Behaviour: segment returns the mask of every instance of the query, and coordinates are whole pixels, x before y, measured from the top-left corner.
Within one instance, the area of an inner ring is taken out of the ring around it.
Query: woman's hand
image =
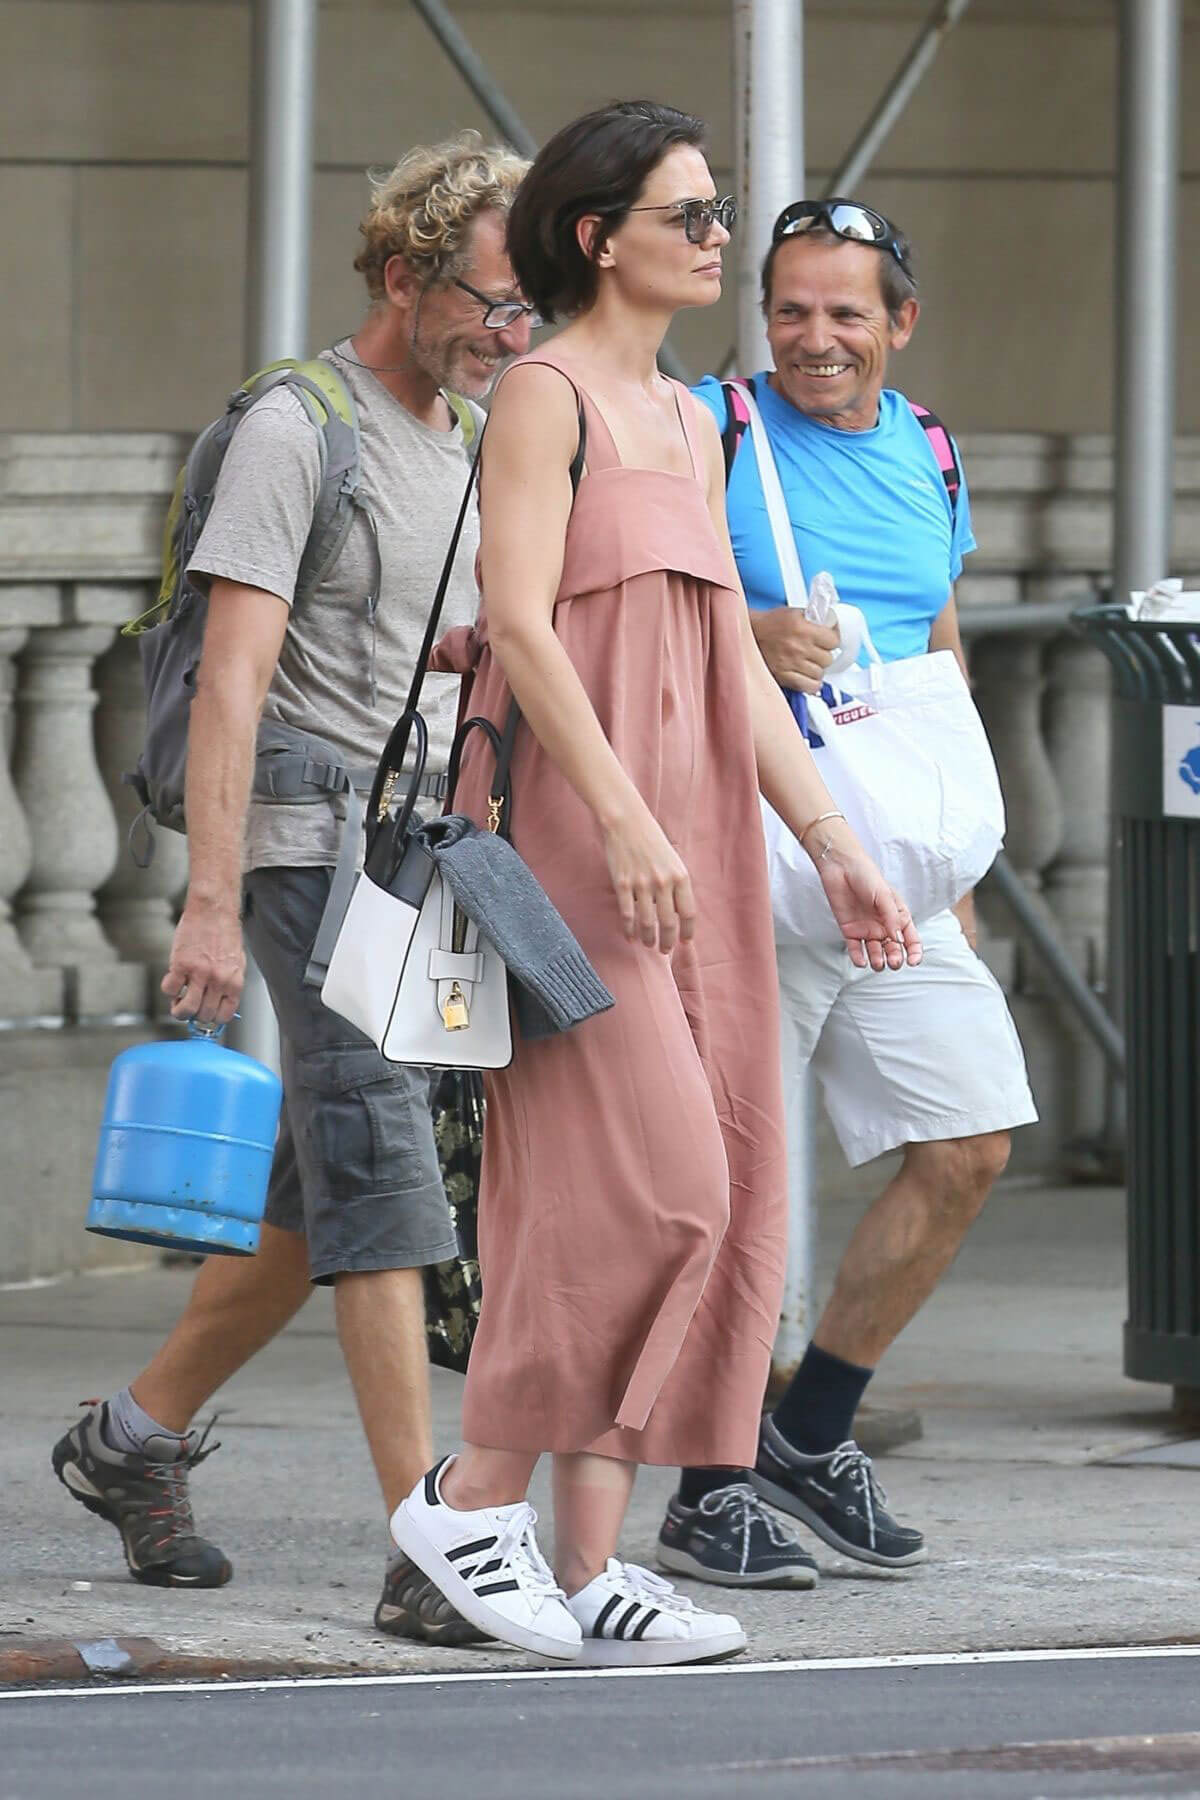
[[[693,938],[697,910],[687,868],[650,812],[642,805],[604,830],[605,850],[624,935],[669,954],[678,941]]]
[[[859,967],[869,966],[876,972],[920,963],[923,953],[919,936],[908,909],[886,882],[876,866],[857,846],[852,849],[831,848],[816,864],[829,905],[847,941],[851,960]]]

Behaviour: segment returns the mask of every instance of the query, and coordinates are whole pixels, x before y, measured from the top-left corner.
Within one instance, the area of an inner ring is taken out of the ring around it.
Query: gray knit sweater
[[[481,830],[463,814],[451,814],[419,826],[413,834],[433,858],[455,901],[495,948],[514,980],[513,998],[519,1030],[526,1039],[542,1038],[569,1028],[613,1006],[616,1001],[596,973],[570,929],[520,856],[504,838]]]

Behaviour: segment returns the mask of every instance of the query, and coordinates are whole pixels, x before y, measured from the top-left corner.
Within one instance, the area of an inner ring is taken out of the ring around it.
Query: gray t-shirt
[[[211,511],[187,569],[190,574],[228,579],[278,594],[292,608],[263,717],[317,734],[354,767],[375,764],[404,705],[470,464],[460,427],[440,432],[418,420],[368,372],[326,350],[351,392],[360,416],[362,488],[378,524],[383,585],[375,623],[376,704],[371,705],[372,626],[365,607],[375,568],[368,523],[357,514],[333,570],[312,595],[293,608],[295,583],[319,488],[320,452],[316,430],[295,394],[275,390],[257,403],[238,428],[221,467]],[[245,867],[333,865],[338,849],[343,803],[290,804],[250,801]],[[472,505],[463,532],[442,615],[442,629],[473,621],[479,603],[473,568],[479,539],[477,509]],[[429,729],[428,770],[445,770],[458,703],[458,677],[430,674],[420,707]]]

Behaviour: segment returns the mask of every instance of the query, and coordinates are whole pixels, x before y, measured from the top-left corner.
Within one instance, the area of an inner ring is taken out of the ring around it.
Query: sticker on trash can
[[[1163,707],[1163,813],[1171,817],[1200,818],[1200,707],[1169,705]]]

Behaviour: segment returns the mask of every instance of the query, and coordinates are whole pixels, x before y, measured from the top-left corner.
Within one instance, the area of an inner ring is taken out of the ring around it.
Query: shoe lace
[[[145,1477],[160,1489],[165,1504],[148,1509],[148,1517],[164,1521],[165,1535],[157,1541],[156,1547],[161,1549],[173,1541],[196,1534],[188,1482],[189,1471],[221,1447],[219,1440],[206,1448],[207,1441],[220,1414],[214,1414],[198,1438],[191,1434],[183,1440],[187,1448],[184,1453],[172,1462],[146,1462]]]
[[[698,1610],[691,1600],[676,1590],[672,1583],[642,1566],[629,1563],[620,1563],[620,1580],[630,1597],[656,1608],[661,1612],[681,1615],[694,1613]]]
[[[565,1595],[539,1548],[534,1531],[537,1519],[536,1509],[524,1502],[514,1513],[497,1540],[491,1556],[505,1563],[525,1595],[534,1600],[558,1599],[565,1604]]]
[[[837,1446],[831,1456],[829,1466],[830,1477],[835,1480],[846,1473],[862,1500],[872,1548],[876,1541],[876,1507],[883,1508],[887,1500],[886,1492],[874,1473],[871,1460],[852,1439]]]
[[[709,1492],[700,1500],[698,1511],[713,1518],[729,1515],[731,1525],[739,1536],[743,1568],[749,1556],[751,1535],[756,1525],[763,1529],[772,1545],[781,1549],[791,1548],[794,1540],[767,1508],[749,1483],[735,1483]]]

